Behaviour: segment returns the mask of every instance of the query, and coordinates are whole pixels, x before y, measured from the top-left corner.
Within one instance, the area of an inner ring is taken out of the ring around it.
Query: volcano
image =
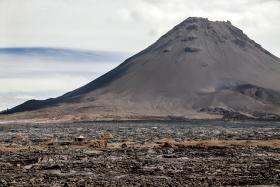
[[[95,120],[112,119],[116,120],[135,119],[214,119],[218,118],[235,119],[251,118],[256,119],[280,119],[280,59],[264,49],[258,44],[229,22],[213,21],[203,18],[190,17],[172,29],[153,44],[141,52],[131,57],[114,69],[84,86],[59,97],[45,100],[31,100],[4,112],[2,112],[20,118],[39,118],[85,120]]]

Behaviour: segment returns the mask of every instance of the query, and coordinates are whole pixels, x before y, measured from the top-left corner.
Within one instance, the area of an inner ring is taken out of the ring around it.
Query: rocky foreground
[[[142,122],[134,123],[130,122],[114,123],[84,123],[36,125],[25,124],[19,125],[0,125],[0,186],[247,186],[266,185],[271,186],[280,185],[280,123],[274,122],[249,122],[245,123],[215,122],[195,122]]]

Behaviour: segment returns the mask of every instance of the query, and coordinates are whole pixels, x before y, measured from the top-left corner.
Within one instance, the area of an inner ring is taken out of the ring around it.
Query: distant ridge
[[[10,114],[19,113],[11,116],[17,118],[40,118],[74,120],[101,120],[105,119],[124,120],[133,119],[137,120],[158,119],[247,119],[280,120],[280,60],[252,40],[239,29],[234,26],[229,22],[211,21],[204,18],[190,17],[172,29],[153,44],[141,52],[130,58],[113,70],[82,87],[56,98],[43,101],[29,101],[9,110],[3,113]]]
[[[93,51],[89,50],[74,49],[62,48],[57,48],[37,47],[16,47],[12,48],[0,48],[0,56],[3,55],[23,56],[30,57],[39,57],[49,59],[61,60],[74,61],[79,61],[83,62],[92,61],[110,61],[118,59],[123,59],[126,54],[118,52]]]

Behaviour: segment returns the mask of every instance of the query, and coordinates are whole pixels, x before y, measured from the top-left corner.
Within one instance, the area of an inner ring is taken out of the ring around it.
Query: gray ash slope
[[[106,118],[106,116],[114,116],[120,119],[129,117],[146,116],[194,118],[209,118],[219,115],[226,118],[235,118],[252,117],[265,119],[276,118],[280,115],[280,59],[273,55],[249,38],[239,29],[235,27],[229,22],[213,22],[203,18],[188,18],[170,31],[149,47],[138,54],[128,59],[118,67],[86,85],[82,87],[57,98],[40,101],[32,100],[9,110],[8,113],[27,112],[33,114],[46,114],[45,116],[52,117],[83,114],[89,117]]]

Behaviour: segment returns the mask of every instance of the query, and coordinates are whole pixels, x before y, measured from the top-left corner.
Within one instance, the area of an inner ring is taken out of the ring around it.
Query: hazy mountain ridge
[[[95,51],[76,49],[61,48],[41,47],[13,47],[11,48],[0,48],[0,55],[9,55],[23,57],[31,57],[38,58],[38,57],[42,58],[58,60],[69,61],[76,61],[83,62],[98,61],[102,62],[105,61],[109,61],[116,60],[116,58],[122,59],[125,55],[124,53],[116,52]]]
[[[55,99],[43,101],[30,101],[7,111],[13,113],[37,109],[35,112],[29,112],[28,116],[33,114],[38,117],[41,113],[50,118],[62,118],[66,116],[77,120],[82,116],[87,119],[126,119],[131,118],[140,119],[160,118],[164,119],[175,118],[189,119],[220,118],[229,118],[242,119],[246,118],[269,119],[278,119],[280,115],[280,105],[279,101],[280,95],[280,66],[279,59],[264,49],[258,44],[252,40],[239,29],[235,27],[229,22],[212,22],[202,18],[188,18],[159,39],[156,43],[129,59],[113,70],[84,86]]]
[[[126,59],[130,54],[116,52],[62,48],[30,47],[14,47],[12,48],[0,48],[0,88],[0,111],[20,104],[30,99],[46,99],[50,97],[56,97],[70,90],[72,90],[83,85],[96,78],[115,67]]]

